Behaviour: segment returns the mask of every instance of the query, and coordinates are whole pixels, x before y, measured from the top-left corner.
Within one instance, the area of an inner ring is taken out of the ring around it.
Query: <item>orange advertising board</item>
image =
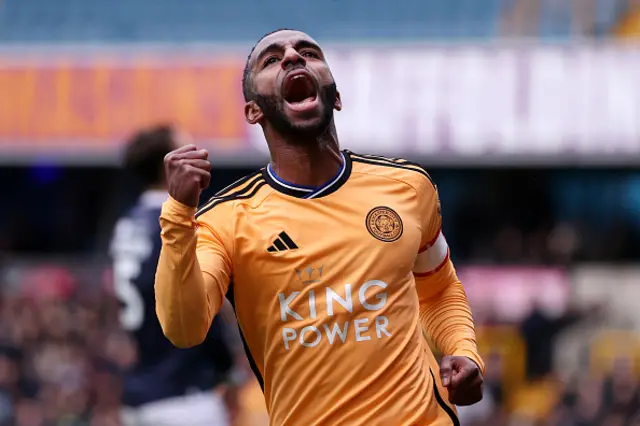
[[[40,150],[50,147],[77,147],[84,151],[111,151],[131,132],[142,126],[163,122],[169,122],[184,127],[197,139],[213,143],[221,150],[238,150],[245,142],[246,126],[242,112],[244,104],[241,91],[242,60],[235,57],[218,57],[213,60],[160,56],[124,58],[112,57],[86,57],[77,54],[68,58],[55,57],[46,61],[39,57],[35,60],[0,57],[0,149],[14,148],[21,151]]]

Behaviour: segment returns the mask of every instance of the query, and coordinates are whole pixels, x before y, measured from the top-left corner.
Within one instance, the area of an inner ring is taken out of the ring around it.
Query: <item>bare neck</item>
[[[268,141],[271,154],[271,166],[274,172],[281,178],[296,185],[316,187],[323,185],[335,176],[342,166],[343,159],[340,151],[335,128],[332,124],[326,133],[314,140],[290,142],[285,138],[269,137]]]

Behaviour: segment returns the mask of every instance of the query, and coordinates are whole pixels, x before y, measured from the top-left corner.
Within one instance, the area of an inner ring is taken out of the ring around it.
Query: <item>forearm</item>
[[[196,254],[197,237],[193,217],[195,210],[182,205],[173,200],[169,200],[164,204],[160,220],[162,231],[162,248],[157,268],[155,285],[156,305],[156,312],[164,333],[173,344],[179,347],[190,347],[200,344],[205,339],[213,317],[223,302],[219,292],[207,290],[213,286],[213,277],[202,273]]]
[[[484,373],[484,364],[477,350],[475,330],[471,310],[463,286],[458,280],[445,286],[442,291],[425,300],[421,300],[420,311],[420,318],[422,325],[432,338],[437,346],[445,355],[460,356],[465,356],[473,360]]]

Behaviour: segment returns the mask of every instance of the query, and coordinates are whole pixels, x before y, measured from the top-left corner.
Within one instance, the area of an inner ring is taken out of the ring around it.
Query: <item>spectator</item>
[[[556,318],[551,317],[545,313],[542,307],[536,306],[523,322],[520,328],[524,339],[526,343],[527,377],[531,380],[542,378],[552,371],[553,365],[553,349],[555,344],[556,338],[564,329],[582,319],[586,313],[593,315],[594,309],[585,310],[573,309]]]

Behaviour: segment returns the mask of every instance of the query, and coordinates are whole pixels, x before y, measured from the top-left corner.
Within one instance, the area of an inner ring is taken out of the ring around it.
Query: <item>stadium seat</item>
[[[76,0],[6,0],[0,4],[0,42],[138,42],[157,41],[172,42],[195,41],[252,41],[265,32],[280,27],[300,28],[321,39],[448,39],[481,38],[494,36],[501,14],[502,0],[434,0],[427,2],[416,0],[400,2],[354,0],[347,2],[332,0],[321,2],[282,0],[275,2],[260,2],[256,0],[240,0],[213,2],[206,0],[184,0],[180,2],[165,0],[114,0],[107,2],[95,2]]]
[[[541,8],[540,35],[545,38],[561,38],[568,37],[572,31],[572,6],[571,2],[564,2],[553,0],[541,0]]]
[[[262,2],[255,0],[210,1],[206,0],[184,0],[180,2],[165,0],[113,0],[108,2],[72,0],[6,0],[0,3],[0,42],[144,42],[153,41],[170,42],[203,41],[218,42],[254,40],[262,34],[275,28],[290,27],[303,29],[320,39],[416,39],[457,40],[498,36],[498,28],[504,13],[513,6],[513,0],[445,0],[390,2],[383,0],[351,0],[347,2],[332,0],[321,2],[282,0],[275,2]],[[555,0],[531,0],[539,2],[539,35],[544,38],[561,39],[571,36],[575,30],[572,3]],[[596,0],[592,28],[588,22],[584,30],[595,33],[606,33],[615,23],[620,11],[620,0]]]

